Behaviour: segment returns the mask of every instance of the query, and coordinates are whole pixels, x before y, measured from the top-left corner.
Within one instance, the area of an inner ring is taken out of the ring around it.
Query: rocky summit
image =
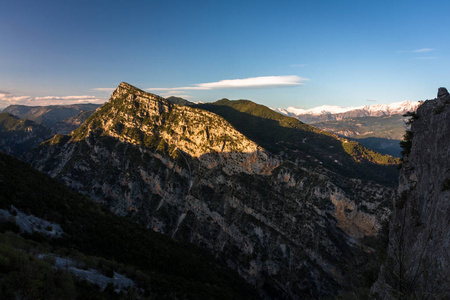
[[[224,117],[197,107],[178,105],[122,82],[113,93],[110,100],[85,121],[82,126],[68,135],[58,135],[43,144],[27,158],[32,165],[58,179],[74,189],[109,207],[116,214],[127,216],[148,228],[165,234],[177,240],[192,242],[210,251],[259,290],[261,297],[269,299],[304,299],[331,296],[351,291],[368,289],[376,278],[385,246],[385,224],[390,215],[394,189],[372,181],[347,177],[342,173],[335,173],[324,165],[312,168],[301,160],[268,150],[230,124]],[[305,140],[298,136],[299,143]],[[331,149],[324,143],[324,149]]]
[[[450,299],[450,173],[449,146],[450,128],[449,124],[450,116],[450,96],[445,88],[439,88],[438,99],[425,101],[411,117],[411,130],[406,134],[403,143],[404,153],[395,208],[390,226],[388,257],[378,280],[372,289],[372,294],[379,299]]]

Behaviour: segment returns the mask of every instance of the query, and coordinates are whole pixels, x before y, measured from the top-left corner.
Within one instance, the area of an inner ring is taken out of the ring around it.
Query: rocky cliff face
[[[396,204],[390,226],[388,258],[383,268],[379,279],[372,289],[373,294],[382,299],[450,299],[450,152],[449,148],[450,126],[450,97],[446,89],[440,88],[437,99],[424,102],[411,117],[411,131],[405,136],[403,165],[401,171]]]
[[[195,243],[213,252],[249,282],[256,286],[264,297],[274,299],[303,299],[335,294],[340,290],[350,290],[371,284],[379,269],[378,252],[382,238],[383,223],[389,218],[393,191],[374,182],[348,178],[323,168],[309,170],[299,159],[295,162],[270,153],[232,127],[225,119],[205,110],[173,104],[158,96],[141,91],[123,82],[112,95],[111,100],[95,113],[78,129],[67,136],[58,136],[40,147],[30,159],[33,165],[66,183],[73,188],[110,207],[116,214],[128,216],[149,228],[177,239]]]

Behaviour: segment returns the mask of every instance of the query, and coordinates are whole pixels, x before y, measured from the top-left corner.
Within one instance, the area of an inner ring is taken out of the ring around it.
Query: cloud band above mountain
[[[294,75],[289,75],[287,76],[269,76],[255,77],[240,79],[233,79],[223,80],[215,82],[203,83],[196,84],[192,86],[181,87],[167,88],[149,88],[145,90],[165,91],[188,90],[205,90],[228,89],[249,89],[272,88],[291,87],[303,85],[308,79],[304,78]]]
[[[88,95],[74,96],[44,96],[40,97],[22,96],[17,96],[9,92],[0,91],[0,107],[5,107],[9,105],[16,105],[14,104],[23,105],[35,106],[48,105],[58,105],[72,103],[97,103],[99,104],[107,101],[106,98],[92,96]]]

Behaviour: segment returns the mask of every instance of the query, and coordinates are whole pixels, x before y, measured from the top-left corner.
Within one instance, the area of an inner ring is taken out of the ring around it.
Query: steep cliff
[[[440,88],[437,100],[425,101],[411,117],[411,131],[406,134],[403,144],[404,153],[396,203],[390,226],[388,258],[380,273],[380,277],[372,289],[372,293],[381,299],[450,299],[450,152],[449,148],[450,126],[450,96],[445,88]]]
[[[371,285],[379,269],[378,250],[382,249],[383,223],[389,218],[393,190],[373,181],[350,178],[329,170],[326,165],[307,163],[306,158],[289,159],[266,150],[243,134],[223,118],[209,111],[189,106],[181,106],[122,82],[113,93],[109,102],[97,111],[79,128],[68,136],[57,136],[40,147],[29,160],[39,169],[61,180],[69,186],[108,206],[115,213],[128,216],[144,226],[177,239],[195,243],[211,251],[256,287],[264,297],[275,299],[304,299],[336,294],[340,290],[349,290]],[[325,143],[323,147],[333,146]]]

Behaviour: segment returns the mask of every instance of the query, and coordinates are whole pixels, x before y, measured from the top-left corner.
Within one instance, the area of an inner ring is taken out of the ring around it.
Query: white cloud
[[[434,49],[432,48],[420,48],[422,49],[417,49],[410,52],[417,53],[422,53],[434,51]]]
[[[102,97],[98,97],[86,95],[76,96],[45,96],[41,97],[21,96],[17,96],[7,92],[0,91],[0,107],[5,107],[11,105],[23,105],[34,106],[57,105],[62,105],[76,103],[94,103],[101,104],[107,101],[107,99]]]
[[[290,87],[303,85],[303,83],[309,79],[304,78],[294,75],[290,75],[288,76],[269,76],[255,77],[240,79],[235,79],[223,80],[215,82],[195,84],[194,86],[183,87],[167,88],[148,88],[147,90],[169,91],[186,90],[207,90],[226,89],[230,89],[271,88]]]
[[[421,49],[409,50],[398,50],[397,53],[424,53],[431,52],[435,50],[434,48],[419,48]]]
[[[8,92],[4,92],[0,91],[0,100],[1,100],[6,103],[10,102],[25,101],[32,99],[32,97],[28,96],[15,96]]]

